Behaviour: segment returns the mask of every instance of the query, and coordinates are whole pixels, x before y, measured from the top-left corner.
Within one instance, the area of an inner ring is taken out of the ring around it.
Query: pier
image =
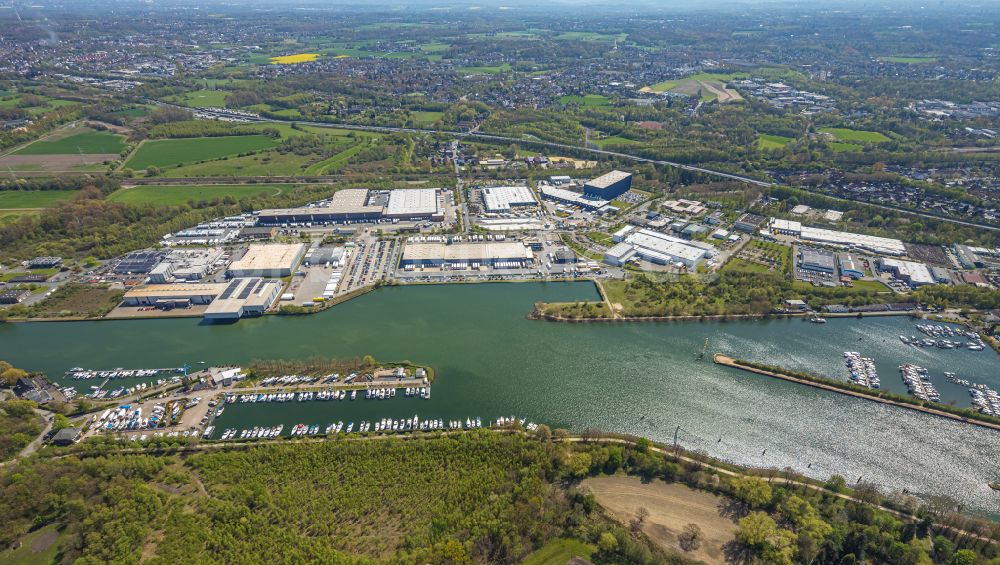
[[[748,372],[775,378],[845,395],[920,412],[978,426],[1000,431],[1000,423],[996,423],[967,417],[926,406],[899,401],[873,394],[853,390],[834,384],[801,378],[771,370],[755,367],[739,360],[717,353],[714,357],[714,362],[717,364],[742,370]]]

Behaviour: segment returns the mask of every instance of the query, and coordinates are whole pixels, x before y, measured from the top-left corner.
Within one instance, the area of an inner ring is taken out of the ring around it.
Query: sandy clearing
[[[657,480],[644,484],[638,477],[622,476],[587,478],[581,486],[590,490],[601,505],[616,519],[625,524],[629,523],[637,516],[639,508],[646,508],[649,512],[643,528],[644,533],[660,546],[708,563],[726,563],[722,547],[734,538],[735,523],[719,515],[719,505],[725,500],[721,497],[692,489],[680,484],[672,484]],[[702,530],[702,543],[698,550],[686,553],[681,550],[678,537],[688,523],[696,523]]]
[[[710,81],[698,81],[699,85],[714,94],[717,98],[719,103],[723,103],[736,102],[742,100],[741,96],[738,92],[725,88],[725,86],[714,83]]]
[[[119,158],[119,154],[57,154],[55,155],[7,155],[0,158],[0,169],[9,168],[15,170],[19,167],[41,167],[45,170],[54,172],[70,170],[75,166],[100,164],[106,161],[113,161]]]

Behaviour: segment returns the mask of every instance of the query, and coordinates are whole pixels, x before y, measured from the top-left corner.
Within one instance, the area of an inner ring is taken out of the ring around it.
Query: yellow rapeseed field
[[[320,56],[316,53],[304,53],[300,54],[273,57],[269,60],[271,64],[293,64],[314,61]]]

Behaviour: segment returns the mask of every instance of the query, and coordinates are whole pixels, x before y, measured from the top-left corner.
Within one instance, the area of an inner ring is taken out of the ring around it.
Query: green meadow
[[[126,163],[126,167],[138,170],[153,166],[160,167],[218,159],[223,157],[275,147],[279,143],[266,135],[245,135],[241,136],[209,137],[155,140],[148,140],[141,145]]]
[[[20,155],[54,155],[77,154],[116,154],[121,152],[126,145],[122,136],[103,131],[86,130],[79,133],[73,134],[63,137],[52,137],[34,142],[14,153]]]
[[[854,141],[868,143],[878,143],[890,141],[890,138],[878,132],[851,129],[849,128],[840,128],[826,127],[818,129],[820,132],[827,133],[832,135],[839,140],[849,142]]]

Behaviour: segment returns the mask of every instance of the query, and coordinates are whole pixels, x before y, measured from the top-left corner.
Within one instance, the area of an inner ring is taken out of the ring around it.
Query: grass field
[[[854,141],[868,143],[878,143],[890,141],[890,138],[878,132],[851,129],[847,128],[837,128],[827,127],[818,129],[820,132],[827,133],[832,135],[839,140],[849,142]]]
[[[152,166],[163,167],[179,164],[211,160],[231,155],[275,147],[279,143],[272,138],[262,135],[237,136],[154,140],[144,142],[127,162],[124,166],[138,170]]]
[[[37,155],[92,154],[118,154],[125,148],[124,137],[107,132],[86,129],[78,133],[74,133],[64,137],[45,139],[36,141],[14,153],[18,155]]]
[[[70,313],[93,315],[102,315],[115,307],[121,300],[123,292],[109,288],[103,288],[99,286],[79,283],[68,283],[58,288],[50,297],[31,307],[43,316]]]
[[[444,113],[439,111],[411,111],[410,114],[413,119],[415,124],[419,126],[431,126],[443,117]]]
[[[184,177],[253,176],[297,175],[302,173],[314,157],[310,155],[298,155],[294,153],[282,153],[275,151],[265,151],[242,157],[232,157],[167,169],[163,171],[162,176],[175,178]]]
[[[250,185],[196,185],[170,186],[144,185],[131,188],[121,189],[107,197],[109,201],[131,204],[151,204],[161,206],[166,206],[184,204],[190,201],[207,201],[228,196],[238,199],[255,196],[263,192],[275,195],[291,189],[295,185],[285,184],[254,184]]]
[[[19,210],[15,209],[9,210],[4,210],[0,209],[0,225],[3,225],[15,222],[21,218],[27,216],[37,216],[39,212],[35,210]]]
[[[18,191],[0,191],[0,209],[15,209],[24,208],[28,209],[35,208],[45,208],[50,207],[58,203],[71,199],[78,192],[69,190],[33,191]]]
[[[359,143],[341,152],[315,164],[307,168],[304,172],[308,175],[313,175],[334,174],[347,164],[348,160],[366,147],[365,143]]]
[[[765,150],[779,149],[782,148],[789,143],[793,141],[793,139],[788,137],[776,135],[764,134],[759,134],[758,137],[757,144],[758,148]]]
[[[556,539],[529,555],[520,565],[565,565],[572,559],[578,557],[589,560],[596,551],[596,547],[581,541],[573,539]]]
[[[737,78],[745,78],[750,75],[746,73],[700,73],[676,79],[663,81],[647,87],[650,91],[660,93],[676,89],[686,83],[702,81],[723,84],[730,80]]]
[[[887,56],[883,57],[879,57],[879,60],[892,63],[911,64],[915,64],[932,63],[937,61],[937,57],[927,56]]]
[[[24,536],[20,539],[21,545],[17,550],[6,549],[0,552],[0,565],[47,565],[58,562],[56,558],[59,551],[59,539],[61,535],[54,524],[43,527]]]
[[[595,141],[595,142],[599,148],[603,149],[608,146],[627,145],[633,145],[641,142],[634,140],[618,136],[612,136]]]
[[[191,107],[225,107],[225,99],[229,92],[222,90],[197,90],[178,95],[173,96],[166,98],[170,102]]]
[[[583,107],[598,107],[610,105],[610,101],[607,97],[600,95],[589,94],[584,96],[572,95],[563,96],[559,98],[559,103],[566,105],[574,104]]]
[[[458,72],[464,74],[498,74],[502,72],[506,72],[511,70],[511,66],[505,62],[503,65],[497,66],[483,66],[461,67],[457,69]]]
[[[856,280],[852,282],[852,288],[861,291],[889,292],[891,290],[881,282],[873,280]]]
[[[557,40],[563,40],[606,41],[610,42],[615,40],[620,41],[625,41],[627,34],[622,33],[618,34],[608,34],[596,32],[574,31],[570,31],[561,33],[553,38]]]

